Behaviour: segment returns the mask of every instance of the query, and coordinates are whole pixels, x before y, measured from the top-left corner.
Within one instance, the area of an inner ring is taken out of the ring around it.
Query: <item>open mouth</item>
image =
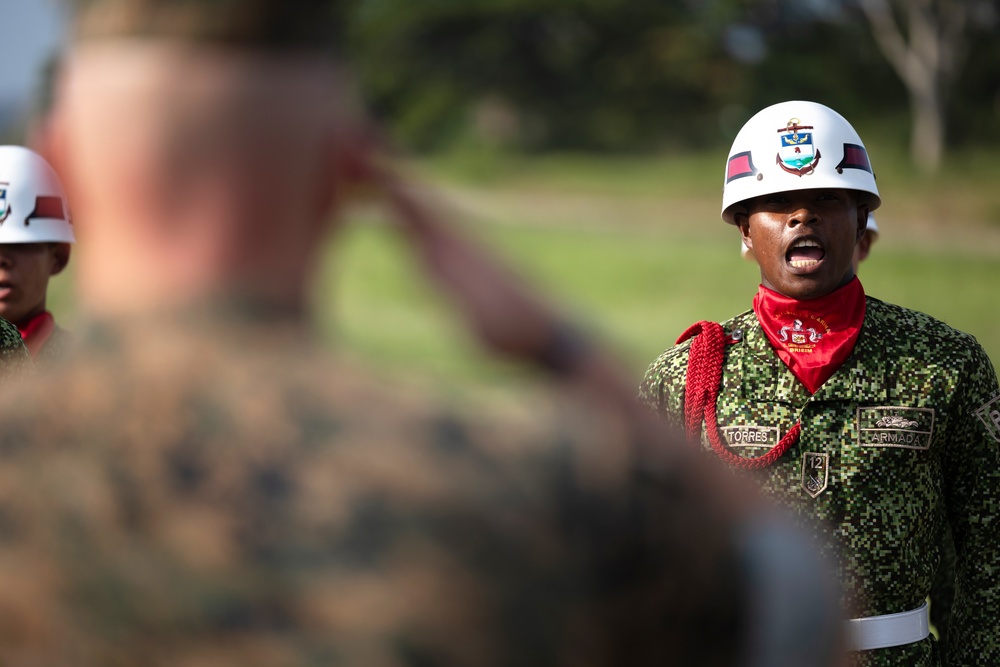
[[[786,260],[793,268],[807,268],[819,264],[825,256],[825,251],[819,242],[813,239],[799,239],[793,243],[786,254]]]

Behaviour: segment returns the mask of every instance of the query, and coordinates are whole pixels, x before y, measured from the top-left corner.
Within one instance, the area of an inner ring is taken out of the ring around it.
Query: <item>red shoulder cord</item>
[[[699,443],[702,420],[706,425],[706,432],[710,445],[717,455],[730,465],[743,468],[762,468],[771,465],[787,451],[798,439],[801,429],[798,421],[777,444],[765,454],[756,458],[744,458],[733,453],[726,448],[718,430],[716,407],[721,382],[726,340],[722,326],[716,322],[702,321],[691,326],[677,339],[678,344],[694,336],[690,349],[686,377],[684,416],[687,437],[693,442]]]

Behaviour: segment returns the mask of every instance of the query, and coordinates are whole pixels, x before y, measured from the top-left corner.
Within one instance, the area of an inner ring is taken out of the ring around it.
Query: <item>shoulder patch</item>
[[[995,441],[1000,442],[1000,395],[998,395],[973,412],[983,423],[989,433]]]

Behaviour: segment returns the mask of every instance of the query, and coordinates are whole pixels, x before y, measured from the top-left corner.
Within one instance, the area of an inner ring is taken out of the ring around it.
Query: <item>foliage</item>
[[[417,4],[406,0],[372,0],[360,2],[351,43],[366,91],[376,113],[391,120],[400,137],[411,147],[432,148],[467,139],[511,145],[520,149],[559,148],[630,149],[714,138],[716,98],[739,79],[739,68],[726,56],[718,38],[721,22],[710,10],[716,3],[685,3],[678,0],[425,0]]]
[[[349,50],[359,70],[361,83],[374,112],[387,121],[404,147],[423,151],[475,147],[520,151],[571,150],[659,152],[665,149],[701,149],[726,144],[741,124],[757,109],[783,99],[806,98],[832,105],[849,118],[878,125],[902,145],[909,133],[909,107],[905,88],[879,52],[853,0],[420,0],[354,0],[351,11]],[[1000,46],[988,29],[969,33],[967,63],[953,89],[949,131],[957,145],[1000,142],[996,80]]]

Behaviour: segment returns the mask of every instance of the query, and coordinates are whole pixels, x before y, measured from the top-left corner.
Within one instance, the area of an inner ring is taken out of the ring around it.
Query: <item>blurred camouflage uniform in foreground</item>
[[[744,556],[733,546],[737,528],[722,509],[706,505],[694,480],[658,468],[672,462],[642,452],[626,435],[631,427],[601,412],[539,394],[503,409],[451,408],[429,400],[426,387],[384,381],[315,349],[299,323],[272,311],[231,308],[226,316],[168,312],[160,319],[89,329],[79,362],[12,396],[0,442],[3,584],[0,588],[0,616],[5,620],[0,655],[4,664],[297,665],[594,665],[733,664],[746,639],[740,620],[748,605]]]
[[[52,116],[53,152],[81,229],[88,229],[75,260],[80,307],[92,323],[81,327],[73,358],[0,401],[5,427],[0,435],[0,663],[12,665],[353,665],[368,667],[451,665],[731,665],[763,667],[834,664],[837,618],[817,556],[766,507],[654,427],[600,348],[568,333],[558,318],[376,168],[378,157],[349,107],[339,70],[313,39],[329,13],[326,3],[113,1],[85,3]],[[361,182],[391,202],[402,234],[486,343],[509,356],[531,360],[560,375],[562,390],[535,388],[501,405],[473,394],[450,406],[422,384],[377,376],[327,354],[312,336],[306,302],[312,268],[347,193]],[[773,579],[814,586],[806,606]]]

